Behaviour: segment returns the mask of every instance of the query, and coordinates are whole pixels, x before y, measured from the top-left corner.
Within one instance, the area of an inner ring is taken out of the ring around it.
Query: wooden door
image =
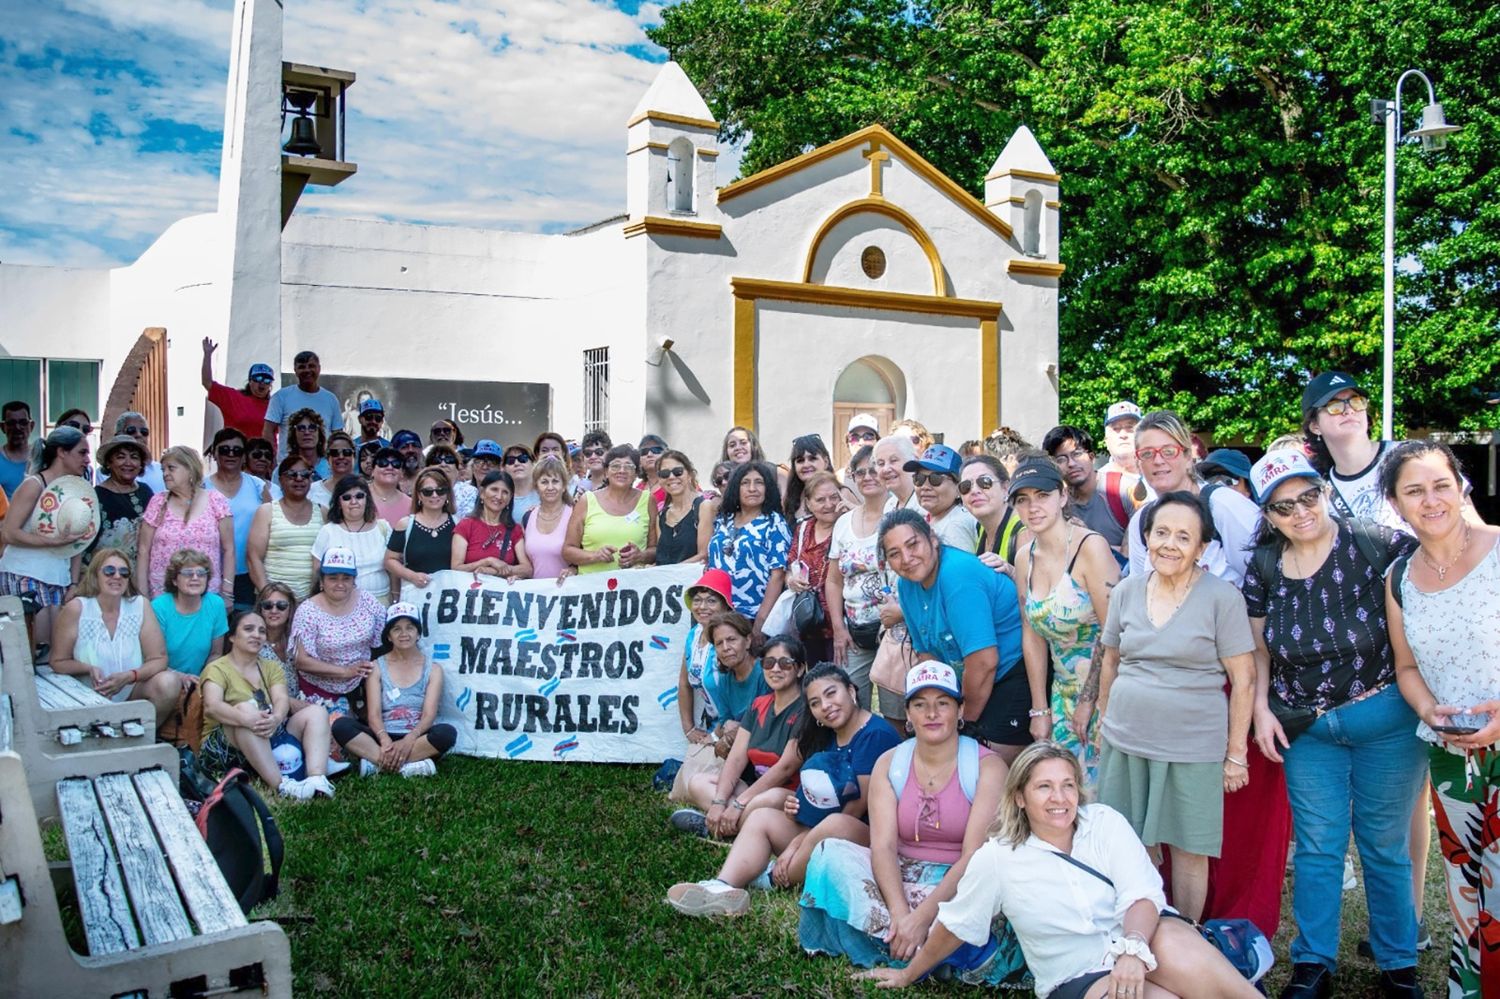
[[[895,404],[888,403],[835,402],[833,406],[833,439],[831,449],[835,469],[841,470],[846,467],[851,456],[847,441],[847,433],[849,420],[858,413],[869,413],[875,417],[879,425],[879,433],[882,438],[887,435],[891,426],[896,421]]]

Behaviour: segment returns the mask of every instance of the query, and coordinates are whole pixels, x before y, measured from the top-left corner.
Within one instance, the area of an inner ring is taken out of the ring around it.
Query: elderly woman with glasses
[[[203,488],[204,478],[202,461],[197,452],[184,446],[174,446],[162,454],[162,469],[167,491],[154,495],[143,515],[139,538],[140,560],[136,567],[138,588],[152,597],[163,592],[168,563],[179,550],[190,548],[203,552],[210,560],[211,575],[208,592],[219,594],[228,602],[233,600],[233,571],[236,565],[233,515],[229,502],[221,493]]]
[[[142,413],[135,411],[126,411],[116,418],[114,426],[114,435],[131,437],[149,450],[150,430],[146,417]],[[160,492],[165,489],[159,462],[148,460],[141,472],[139,477],[141,481],[152,489],[153,493]]]
[[[228,610],[220,595],[206,591],[212,564],[203,552],[183,548],[175,553],[169,563],[164,583],[164,592],[152,600],[151,605],[166,644],[169,669],[178,674],[197,677],[208,662],[223,654]]]
[[[323,511],[307,498],[313,474],[303,458],[291,453],[279,465],[279,477],[282,493],[280,498],[264,504],[256,514],[247,543],[247,559],[253,584],[259,589],[274,581],[286,583],[301,600],[312,591],[313,577],[310,565],[310,551],[326,519]]]
[[[634,448],[627,444],[611,448],[604,457],[605,487],[587,492],[573,507],[563,552],[565,559],[583,574],[649,565],[654,561],[657,536],[654,508],[649,494],[634,487],[639,471],[639,460]]]

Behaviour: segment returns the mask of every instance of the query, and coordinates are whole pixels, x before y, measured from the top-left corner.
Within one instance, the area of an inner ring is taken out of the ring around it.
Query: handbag
[[[1288,705],[1273,693],[1268,694],[1268,707],[1281,726],[1289,744],[1314,724],[1320,715],[1313,707]]]
[[[907,674],[916,661],[905,625],[899,625],[883,633],[870,669],[870,677],[872,682],[885,689],[900,695],[904,692]],[[899,695],[896,703],[901,703]]]
[[[845,614],[845,623],[851,642],[859,648],[866,651],[873,651],[877,649],[880,643],[881,625],[879,619],[863,624],[858,624],[852,621]]]
[[[797,634],[801,636],[819,632],[826,624],[826,614],[815,590],[806,590],[796,594],[792,602],[791,617]]]

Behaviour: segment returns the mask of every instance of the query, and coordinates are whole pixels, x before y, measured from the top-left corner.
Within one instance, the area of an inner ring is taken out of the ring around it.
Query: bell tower
[[[989,210],[1010,224],[1022,254],[1038,263],[1032,266],[1031,273],[1043,273],[1035,268],[1045,263],[1058,264],[1058,227],[1060,211],[1059,193],[1060,177],[1031,131],[1023,125],[1017,129],[1001,152],[985,178],[985,203]]]
[[[677,223],[714,222],[718,219],[715,191],[718,124],[706,103],[678,64],[667,61],[632,113],[627,124],[627,192],[628,228],[652,220],[671,220]]]

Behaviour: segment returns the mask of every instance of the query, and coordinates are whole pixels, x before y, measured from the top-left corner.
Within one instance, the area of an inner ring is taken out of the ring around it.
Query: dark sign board
[[[359,405],[371,396],[381,401],[386,417],[383,435],[388,438],[399,429],[412,429],[426,441],[431,424],[438,419],[450,419],[459,425],[467,447],[484,438],[496,441],[502,448],[516,442],[529,446],[551,423],[551,385],[544,383],[520,383],[442,380],[324,373],[319,383],[338,397],[343,410],[345,428],[357,435]],[[294,376],[283,374],[283,384],[295,384]]]

